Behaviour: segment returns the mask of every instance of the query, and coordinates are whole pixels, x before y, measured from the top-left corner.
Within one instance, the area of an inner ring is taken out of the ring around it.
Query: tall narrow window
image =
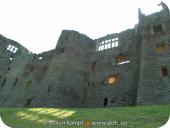
[[[91,70],[94,70],[96,66],[96,61],[93,61],[91,68]]]
[[[104,106],[108,106],[108,98],[104,98]]]
[[[18,49],[16,46],[13,51],[13,53],[16,53]]]
[[[12,46],[10,50],[12,53],[14,51],[15,47],[16,46]]]
[[[162,71],[162,75],[163,77],[167,77],[168,75],[168,71],[167,66],[163,66],[161,70]]]
[[[10,50],[12,46],[13,45],[8,45],[7,50]]]

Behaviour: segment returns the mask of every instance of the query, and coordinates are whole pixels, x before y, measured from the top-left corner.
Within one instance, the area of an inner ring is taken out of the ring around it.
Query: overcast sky
[[[157,6],[160,0],[0,0],[0,34],[1,34],[18,42],[34,53],[38,53],[52,49],[55,47],[60,34],[63,29],[75,30],[88,36],[93,39],[95,39],[105,35],[122,31],[134,27],[134,25],[138,23],[138,8],[141,8],[143,13],[148,14],[161,10],[161,6]],[[170,0],[163,0],[167,4],[170,8]]]

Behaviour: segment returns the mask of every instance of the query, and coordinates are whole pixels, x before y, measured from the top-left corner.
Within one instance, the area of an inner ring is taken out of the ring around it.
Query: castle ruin
[[[144,15],[139,8],[138,14],[139,22],[134,29],[129,29],[119,33],[109,34],[98,39],[93,40],[86,36],[75,31],[67,30],[63,30],[56,46],[55,49],[38,54],[34,54],[18,43],[5,37],[0,35],[0,101],[0,107],[103,107],[126,106],[131,106],[145,104],[163,104],[170,103],[170,20],[170,13],[168,8],[165,3],[161,2],[162,10],[158,12],[148,15]]]

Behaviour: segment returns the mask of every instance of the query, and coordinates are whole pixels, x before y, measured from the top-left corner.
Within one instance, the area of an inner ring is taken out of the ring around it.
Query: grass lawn
[[[0,114],[2,118],[3,121],[9,126],[13,128],[89,128],[91,127],[88,127],[92,124],[91,128],[153,128],[157,128],[161,126],[166,123],[170,115],[170,105],[156,105],[154,106],[148,106],[128,107],[106,108],[51,108],[1,108],[0,110]],[[82,121],[84,121],[84,125],[82,123]],[[85,125],[87,126],[85,127],[83,126]]]

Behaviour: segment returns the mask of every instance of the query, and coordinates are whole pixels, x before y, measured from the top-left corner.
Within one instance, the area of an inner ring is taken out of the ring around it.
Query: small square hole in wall
[[[166,44],[164,42],[163,44],[157,45],[156,46],[156,51],[159,55],[160,54],[165,52],[167,48],[166,49]]]
[[[153,25],[153,26],[152,29],[153,27],[153,32],[154,34],[163,32],[163,28],[162,24],[157,24],[159,25]]]
[[[163,66],[161,70],[162,74],[163,77],[167,77],[168,75],[168,71],[167,66]]]
[[[118,76],[116,75],[111,75],[107,77],[107,84],[109,85],[113,85],[117,83],[118,81]]]

